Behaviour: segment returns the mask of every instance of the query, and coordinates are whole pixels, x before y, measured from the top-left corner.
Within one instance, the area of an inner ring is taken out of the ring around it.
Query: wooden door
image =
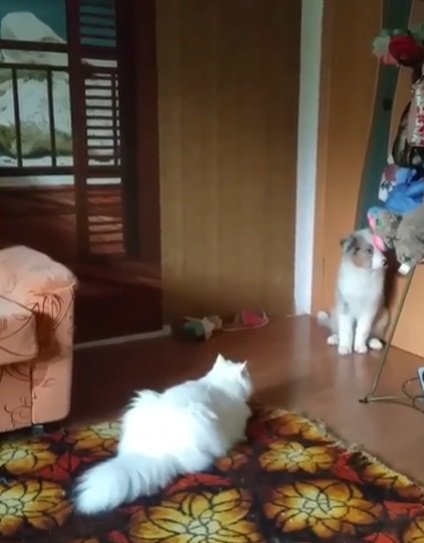
[[[162,238],[162,257],[165,307],[168,316],[201,315],[216,312],[226,315],[247,307],[267,310],[275,314],[286,314],[293,310],[293,297],[297,119],[299,86],[300,0],[157,0],[157,21]]]

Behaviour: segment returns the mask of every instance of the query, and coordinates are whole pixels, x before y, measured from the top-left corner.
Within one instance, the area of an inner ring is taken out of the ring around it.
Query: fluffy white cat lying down
[[[159,393],[151,391],[142,391],[138,393],[123,416],[121,437],[116,456],[88,470],[77,482],[75,490],[75,509],[82,514],[94,514],[110,510],[125,502],[130,502],[141,496],[155,493],[167,485],[178,475],[201,471],[211,466],[215,459],[226,454],[238,442],[244,439],[246,423],[251,413],[247,404],[252,392],[251,380],[245,363],[233,363],[219,355],[210,371],[197,381],[188,381]]]

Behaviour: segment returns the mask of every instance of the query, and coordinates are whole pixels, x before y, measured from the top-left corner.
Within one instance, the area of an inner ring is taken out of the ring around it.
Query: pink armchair
[[[17,246],[0,250],[0,432],[56,421],[65,418],[69,412],[70,403],[73,351],[73,333],[74,297],[76,282],[74,275],[65,267],[41,253],[24,246]]]

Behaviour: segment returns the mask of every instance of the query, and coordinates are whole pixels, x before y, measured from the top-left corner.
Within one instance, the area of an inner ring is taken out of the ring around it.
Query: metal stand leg
[[[400,403],[406,405],[410,405],[410,399],[406,395],[398,396],[384,396],[374,395],[377,389],[385,366],[392,343],[393,338],[397,328],[404,305],[412,283],[416,268],[413,268],[408,276],[406,284],[403,290],[402,296],[396,313],[395,318],[388,337],[382,354],[374,381],[370,391],[368,393],[360,402],[365,403],[383,401],[395,403]]]

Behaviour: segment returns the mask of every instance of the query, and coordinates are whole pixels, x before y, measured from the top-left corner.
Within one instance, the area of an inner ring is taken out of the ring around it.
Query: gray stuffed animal
[[[397,216],[382,208],[374,207],[369,210],[368,217],[369,224],[374,236],[374,243],[380,250],[384,250],[384,247],[394,249],[397,259],[400,264],[399,272],[406,275],[416,265],[424,262],[424,204],[412,211],[407,213],[402,216]]]

